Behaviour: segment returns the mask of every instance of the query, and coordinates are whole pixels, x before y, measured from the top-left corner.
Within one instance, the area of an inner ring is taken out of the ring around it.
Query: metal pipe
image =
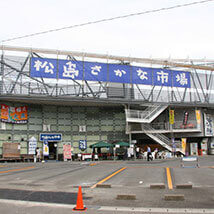
[[[0,45],[0,50],[5,51],[9,51],[28,52],[34,52],[46,54],[66,55],[70,55],[78,57],[87,57],[92,58],[109,59],[114,60],[131,62],[144,63],[160,65],[176,67],[191,68],[203,70],[207,70],[214,71],[214,67],[201,65],[194,65],[182,63],[178,63],[174,61],[169,60],[144,58],[130,57],[118,56],[103,54],[87,53],[75,51],[62,51],[50,49],[42,49],[34,48],[20,47],[10,46]],[[200,61],[204,61],[204,59],[202,60],[198,60]],[[211,62],[214,62],[214,60],[211,60]]]

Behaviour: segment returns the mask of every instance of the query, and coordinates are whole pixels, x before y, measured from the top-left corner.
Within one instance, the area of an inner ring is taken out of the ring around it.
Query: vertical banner
[[[170,110],[169,113],[169,120],[170,124],[174,124],[174,110]]]
[[[71,159],[71,144],[64,144],[63,147],[63,151],[64,161],[68,159]]]
[[[80,140],[79,143],[79,149],[83,151],[87,149],[87,141],[85,140]]]
[[[201,123],[201,119],[200,110],[197,110],[195,111],[196,115],[197,124],[200,124]]]
[[[196,118],[197,124],[197,128],[199,128],[200,130],[201,126],[201,114],[200,110],[195,110]]]
[[[183,122],[184,123],[182,124],[186,126],[188,122],[188,118],[189,114],[188,112],[184,112]]]
[[[2,104],[1,107],[1,121],[4,122],[11,123],[22,124],[27,123],[28,118],[27,111],[27,106],[19,107],[11,107],[4,104]]]
[[[43,144],[43,155],[45,156],[49,156],[49,150],[48,141],[44,141]]]
[[[204,112],[204,119],[205,119],[204,121],[205,125],[204,123],[205,132],[205,136],[212,136],[214,135],[213,128],[213,122],[212,115],[208,114],[205,114]]]
[[[182,138],[182,150],[184,154],[186,150],[186,138]]]
[[[34,156],[36,151],[37,145],[37,141],[35,137],[33,136],[29,139],[28,154],[33,154]]]

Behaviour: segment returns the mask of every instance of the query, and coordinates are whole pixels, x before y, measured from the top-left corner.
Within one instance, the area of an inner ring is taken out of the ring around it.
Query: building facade
[[[36,141],[38,147],[43,151],[44,145],[48,141],[51,159],[63,160],[63,145],[70,144],[73,154],[92,152],[91,145],[99,141],[106,141],[111,143],[123,141],[134,143],[143,148],[149,144],[158,144],[161,149],[178,152],[185,154],[213,154],[214,146],[213,142],[214,132],[213,124],[214,116],[213,70],[213,66],[202,65],[198,66],[191,63],[181,63],[134,58],[108,56],[75,52],[32,49],[2,46],[1,67],[0,101],[1,105],[0,153],[3,157],[3,143],[20,143],[20,154],[25,155],[29,154],[31,140]],[[47,138],[45,141],[40,139],[41,134],[62,136],[59,140]],[[104,75],[98,76],[102,65],[106,68]],[[26,118],[19,112],[27,108]],[[146,63],[153,63],[152,67],[143,67]],[[80,146],[84,141],[84,149]],[[65,69],[62,74],[60,69]],[[172,70],[170,66],[176,66]],[[88,75],[90,71],[93,76]],[[43,69],[41,74],[39,69]],[[77,67],[81,64],[81,68]]]

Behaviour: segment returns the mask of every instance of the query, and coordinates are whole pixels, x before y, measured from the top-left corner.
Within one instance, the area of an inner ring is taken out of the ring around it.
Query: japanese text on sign
[[[177,87],[190,88],[190,72],[157,68],[151,68],[134,66],[117,64],[112,64],[93,62],[82,61],[68,60],[56,59],[40,58],[33,57],[31,60],[30,73],[31,77],[52,78],[76,80],[99,81],[108,82],[125,83],[136,84],[153,85],[158,86]]]
[[[4,104],[2,104],[1,107],[1,121],[4,122],[11,123],[22,124],[27,123],[28,117],[27,110],[27,106],[18,107],[14,107],[8,106]]]

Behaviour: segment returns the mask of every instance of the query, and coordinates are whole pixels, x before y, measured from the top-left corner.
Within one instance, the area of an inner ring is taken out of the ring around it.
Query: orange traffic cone
[[[76,206],[77,207],[73,208],[73,211],[83,211],[87,209],[88,208],[84,207],[83,201],[82,194],[81,186],[79,186],[77,199]]]

